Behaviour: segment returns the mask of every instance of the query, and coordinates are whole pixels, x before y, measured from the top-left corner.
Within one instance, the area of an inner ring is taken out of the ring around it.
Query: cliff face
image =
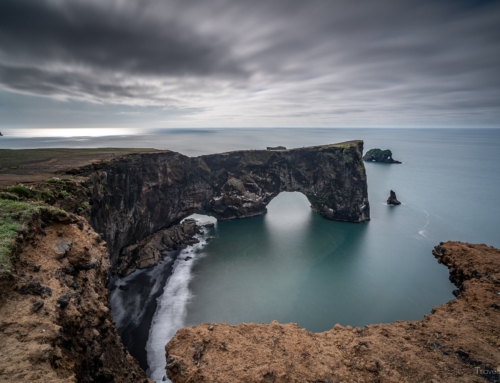
[[[89,176],[91,210],[90,217],[92,226],[105,237],[109,247],[112,265],[116,264],[121,249],[173,224],[194,213],[207,214],[222,220],[248,217],[264,214],[268,203],[281,192],[301,191],[309,200],[314,211],[329,219],[353,222],[369,221],[369,207],[366,177],[362,156],[363,144],[361,140],[339,144],[279,151],[256,150],[225,153],[191,158],[171,151],[131,156],[103,164],[86,167],[78,172]]]
[[[500,382],[500,251],[484,245],[473,245],[457,242],[448,242],[436,247],[433,253],[439,261],[450,268],[450,278],[459,288],[456,299],[434,309],[420,321],[399,321],[356,328],[335,325],[331,330],[321,333],[312,333],[300,328],[295,324],[281,324],[274,322],[269,325],[248,323],[233,326],[225,324],[205,324],[179,330],[166,347],[168,377],[175,383],[216,382],[280,383],[301,382],[492,382]]]

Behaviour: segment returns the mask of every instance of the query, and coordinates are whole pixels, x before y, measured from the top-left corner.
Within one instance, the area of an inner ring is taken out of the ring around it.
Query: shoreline
[[[156,307],[148,333],[148,338],[145,349],[147,356],[148,368],[145,373],[154,381],[165,381],[166,373],[165,369],[166,361],[164,349],[164,344],[173,338],[178,330],[185,327],[185,319],[188,305],[192,296],[189,290],[189,284],[193,276],[192,271],[194,264],[199,258],[205,256],[201,249],[208,243],[209,229],[203,227],[204,223],[197,220],[198,224],[202,229],[202,233],[195,236],[199,242],[181,250],[172,267],[172,272],[165,284],[161,294],[157,299]]]
[[[397,382],[448,382],[477,383],[483,381],[500,382],[500,344],[499,340],[500,316],[500,250],[488,246],[449,241],[436,246],[433,251],[435,258],[449,268],[450,278],[458,288],[455,293],[457,298],[434,308],[419,321],[397,321],[358,327],[336,325],[328,331],[317,333],[310,332],[293,323],[281,324],[275,321],[270,324],[243,323],[236,325],[220,323],[204,323],[194,327],[180,329],[166,347],[168,376],[175,383],[206,381],[213,382],[227,382],[231,381],[284,383],[309,381],[320,382],[362,381]]]
[[[163,288],[174,271],[174,264],[181,252],[181,250],[171,252],[155,266],[149,269],[140,269],[126,277],[119,279],[113,278],[108,285],[111,309],[117,330],[125,346],[129,350],[130,354],[136,358],[139,364],[144,371],[148,370],[146,346],[154,315],[157,309],[157,300],[163,293]]]
[[[155,317],[160,309],[163,295],[168,292],[167,288],[171,279],[179,270],[178,266],[185,262],[193,262],[198,258],[194,255],[197,249],[202,247],[207,243],[206,239],[209,235],[208,230],[202,226],[208,223],[196,218],[196,224],[203,232],[193,237],[201,242],[190,245],[183,249],[163,252],[163,257],[158,264],[146,269],[138,269],[124,278],[113,278],[108,285],[111,306],[114,320],[119,334],[125,346],[137,360],[146,373],[150,376],[151,370],[148,353],[148,346],[152,329],[155,323]],[[193,259],[186,260],[187,256]]]

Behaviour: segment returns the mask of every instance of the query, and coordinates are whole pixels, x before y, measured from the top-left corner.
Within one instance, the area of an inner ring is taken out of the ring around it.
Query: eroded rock
[[[390,190],[390,195],[387,201],[387,204],[390,205],[400,205],[401,203],[401,202],[397,200],[396,193],[392,190]]]
[[[104,236],[111,254],[112,266],[117,264],[121,250],[140,241],[158,231],[175,224],[194,213],[210,215],[220,220],[250,217],[266,213],[269,202],[281,192],[301,192],[308,198],[314,211],[328,219],[351,222],[361,222],[369,220],[370,216],[365,168],[362,159],[363,141],[352,141],[338,144],[276,151],[260,150],[237,151],[191,158],[178,153],[167,151],[137,155],[102,164],[94,164],[73,172],[88,176],[91,187],[90,213],[92,226]],[[139,267],[147,266],[148,260]]]
[[[63,241],[56,242],[53,246],[54,251],[57,258],[59,259],[63,258],[67,255],[71,248],[72,242],[71,240],[61,240]]]
[[[23,294],[24,295],[33,295],[40,296],[43,298],[49,297],[52,295],[52,291],[50,287],[46,286],[43,286],[40,282],[34,281],[28,281],[28,282],[24,284],[19,287],[19,293]]]
[[[375,162],[390,163],[397,164],[401,164],[401,162],[393,159],[391,150],[371,149],[363,156],[363,161]]]
[[[63,295],[62,295],[58,298],[57,302],[60,308],[66,308],[69,304],[71,299],[70,295],[66,294]]]

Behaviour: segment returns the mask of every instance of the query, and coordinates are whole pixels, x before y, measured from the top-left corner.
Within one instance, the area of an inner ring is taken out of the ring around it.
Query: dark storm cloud
[[[4,0],[0,2],[0,87],[26,93],[114,104],[174,106],[198,111],[200,121],[222,127],[227,117],[234,125],[234,116],[241,116],[247,125],[380,125],[407,126],[455,124],[466,121],[467,113],[479,124],[490,124],[500,119],[500,6],[498,1],[411,1],[367,0],[353,1],[293,0],[272,1],[180,0],[160,1],[118,0],[114,1]]]
[[[189,27],[178,24],[172,16],[163,21],[141,17],[141,7],[124,8],[121,12],[119,4],[105,6],[96,4],[66,1],[60,5],[43,0],[3,0],[0,4],[0,46],[5,53],[16,57],[28,59],[39,59],[42,63],[56,60],[72,64],[85,64],[93,67],[117,70],[121,69],[138,74],[170,74],[181,75],[185,73],[208,74],[219,71],[230,74],[239,72],[237,65],[228,58],[226,48],[217,43],[215,36],[196,35]]]

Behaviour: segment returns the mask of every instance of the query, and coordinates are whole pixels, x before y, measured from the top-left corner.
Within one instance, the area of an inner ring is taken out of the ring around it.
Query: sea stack
[[[401,202],[397,200],[396,193],[392,190],[390,190],[390,196],[387,201],[387,204],[390,205],[400,205],[401,203]]]
[[[401,162],[393,159],[391,150],[387,149],[386,150],[376,149],[371,149],[362,157],[364,161],[388,163],[401,164]]]

